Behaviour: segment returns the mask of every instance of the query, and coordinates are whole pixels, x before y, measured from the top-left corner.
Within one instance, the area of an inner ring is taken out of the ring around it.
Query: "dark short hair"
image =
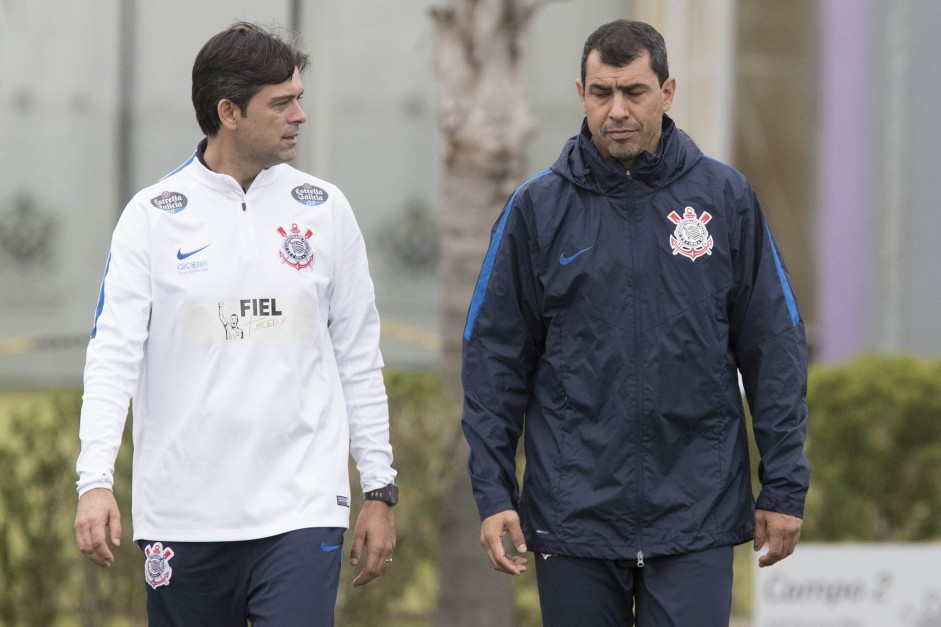
[[[224,99],[230,100],[244,113],[251,98],[266,85],[279,84],[291,79],[295,70],[303,71],[309,63],[309,56],[271,32],[249,22],[238,22],[214,36],[202,47],[195,60],[192,72],[192,99],[198,123],[202,131],[208,136],[215,136],[221,125],[217,108],[219,102]]]
[[[661,87],[669,77],[666,45],[661,34],[647,23],[621,19],[600,26],[589,36],[585,43],[581,60],[581,78],[583,85],[586,78],[586,65],[588,57],[593,50],[599,50],[602,63],[617,67],[627,65],[643,55],[645,51],[649,53],[652,71],[657,75]]]

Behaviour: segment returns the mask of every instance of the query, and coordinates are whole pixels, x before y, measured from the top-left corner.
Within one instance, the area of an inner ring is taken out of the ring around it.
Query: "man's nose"
[[[623,119],[631,117],[628,105],[628,98],[616,91],[612,98],[612,105],[608,116],[615,119]]]
[[[298,124],[302,124],[306,122],[308,118],[301,105],[300,102],[296,102],[294,106],[292,113],[291,122]]]

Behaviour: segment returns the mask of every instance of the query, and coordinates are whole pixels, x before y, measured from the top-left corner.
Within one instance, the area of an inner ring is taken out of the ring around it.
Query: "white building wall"
[[[54,368],[72,372],[81,367],[82,355],[71,340],[71,348],[51,348],[67,344],[77,333],[88,335],[114,213],[115,140],[116,58],[114,51],[116,20],[111,1],[89,0],[85,2],[4,2],[0,35],[0,295],[0,380],[43,380]],[[40,337],[45,348],[41,353],[20,350],[27,338]]]
[[[114,223],[131,193],[165,175],[189,156],[200,137],[190,102],[190,74],[195,53],[210,36],[239,19],[288,27],[291,3],[256,0],[179,0],[133,1],[133,72],[125,86],[120,79],[121,4],[105,0],[0,0],[0,294],[0,383],[79,383],[87,338]],[[370,0],[301,3],[302,47],[314,57],[305,77],[305,104],[310,120],[303,131],[296,165],[338,184],[350,198],[365,235],[384,325],[383,348],[389,366],[426,368],[436,366],[437,286],[433,267],[404,266],[395,249],[414,252],[433,243],[435,206],[440,193],[440,142],[437,121],[437,85],[432,66],[433,36],[429,1],[379,3]],[[628,14],[626,0],[546,3],[534,16],[527,67],[535,126],[529,158],[532,173],[555,160],[564,140],[576,133],[582,116],[575,88],[583,39],[599,24]],[[127,181],[119,181],[119,102],[130,98],[131,116]]]
[[[936,34],[941,24],[941,5],[933,0],[903,0],[886,4],[877,0],[827,0],[823,5],[821,29],[822,89],[821,134],[814,145],[821,154],[817,229],[819,310],[818,359],[829,362],[844,360],[864,351],[938,356],[941,352],[941,326],[937,321],[941,298],[936,268],[937,230],[937,199],[941,193],[941,179],[935,174],[941,159],[941,127],[937,122],[937,104],[941,98],[941,66],[936,62],[941,49]]]

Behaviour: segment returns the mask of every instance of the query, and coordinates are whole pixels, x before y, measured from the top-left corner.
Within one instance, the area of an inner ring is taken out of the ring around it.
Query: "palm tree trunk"
[[[451,0],[446,7],[431,11],[436,28],[436,71],[441,87],[441,119],[445,150],[439,224],[441,248],[439,272],[442,289],[442,372],[444,384],[458,408],[461,399],[460,364],[463,331],[467,310],[488,244],[491,227],[511,192],[519,185],[524,171],[525,147],[531,124],[521,72],[525,36],[531,15],[540,2],[525,4],[519,0]],[[493,571],[479,544],[479,518],[466,470],[467,447],[460,432],[456,410],[446,447],[454,455],[450,475],[442,478],[447,487],[442,511],[439,559],[440,590],[434,625],[445,627],[514,625],[511,579]]]

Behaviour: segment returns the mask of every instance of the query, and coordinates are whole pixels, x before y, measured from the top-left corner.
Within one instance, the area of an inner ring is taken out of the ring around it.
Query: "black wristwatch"
[[[395,506],[398,502],[398,487],[394,484],[389,484],[385,486],[368,492],[364,494],[365,500],[375,500],[384,502],[390,507]]]

